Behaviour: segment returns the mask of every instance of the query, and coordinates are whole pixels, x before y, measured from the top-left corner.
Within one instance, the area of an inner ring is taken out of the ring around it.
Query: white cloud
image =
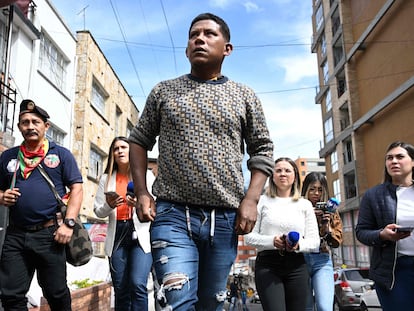
[[[257,12],[262,11],[257,4],[250,1],[248,1],[243,4],[244,8],[245,6],[246,11],[250,13],[251,12]]]
[[[298,82],[302,79],[308,77],[317,77],[317,65],[316,58],[315,54],[305,53],[303,54],[298,54],[290,56],[280,57],[275,57],[269,60],[270,64],[277,67],[283,68],[285,72],[284,78],[285,82],[290,83],[294,83]]]

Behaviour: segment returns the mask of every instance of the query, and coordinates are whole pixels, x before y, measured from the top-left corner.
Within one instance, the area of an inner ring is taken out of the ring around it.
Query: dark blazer
[[[394,286],[394,270],[396,258],[396,242],[390,241],[382,241],[379,236],[381,230],[387,225],[396,222],[396,213],[397,203],[396,192],[397,186],[389,182],[385,182],[366,191],[362,198],[359,212],[358,223],[356,227],[356,235],[358,240],[365,245],[373,247],[370,269],[370,278],[378,284],[390,289]]]

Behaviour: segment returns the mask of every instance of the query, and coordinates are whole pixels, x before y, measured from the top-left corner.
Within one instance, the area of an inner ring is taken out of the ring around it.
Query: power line
[[[134,71],[136,75],[142,92],[145,97],[146,97],[146,94],[144,90],[143,85],[141,80],[135,63],[130,51],[129,47],[127,43],[126,37],[123,30],[119,20],[118,15],[112,2],[112,0],[109,0],[119,28],[123,38],[123,41],[127,50],[129,57],[134,69]]]
[[[175,53],[175,47],[173,39],[171,33],[167,18],[164,7],[163,2],[164,1],[160,0],[160,5],[161,3],[162,10],[167,27],[170,40],[172,45],[174,61],[175,68],[176,74],[177,72],[177,65]]]

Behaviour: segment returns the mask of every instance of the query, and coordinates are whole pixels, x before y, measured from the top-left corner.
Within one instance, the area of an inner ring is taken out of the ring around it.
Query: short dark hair
[[[217,23],[220,27],[220,30],[223,36],[229,43],[230,39],[230,31],[228,26],[226,22],[221,18],[211,13],[202,13],[195,17],[192,21],[189,30],[189,35],[191,30],[191,29],[196,22],[204,20],[212,20]]]
[[[395,147],[400,147],[406,150],[408,154],[411,159],[414,159],[414,146],[408,143],[407,143],[400,141],[395,141],[390,144],[386,150],[386,153],[392,149],[397,148]],[[390,174],[388,172],[386,166],[384,166],[384,181],[387,181],[392,183],[392,178]],[[414,176],[414,168],[413,166],[412,173],[412,179]]]

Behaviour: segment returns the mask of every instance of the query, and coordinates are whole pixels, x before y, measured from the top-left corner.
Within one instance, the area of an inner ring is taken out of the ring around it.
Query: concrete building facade
[[[312,0],[313,8],[313,27],[312,52],[317,53],[320,87],[315,100],[321,107],[324,135],[324,144],[319,153],[326,160],[326,173],[332,192],[341,202],[340,211],[344,227],[344,240],[335,259],[335,265],[345,264],[351,266],[369,266],[370,249],[356,241],[354,229],[357,222],[359,205],[362,196],[367,189],[382,182],[386,148],[392,142],[398,140],[414,143],[414,129],[411,124],[414,113],[414,35],[412,29],[412,21],[414,17],[414,7],[412,1],[396,0],[360,0],[356,1],[342,0]]]
[[[87,31],[78,31],[76,53],[77,57],[76,78],[76,92],[74,104],[73,135],[74,139],[72,151],[79,165],[84,181],[84,197],[80,214],[89,219],[95,219],[96,217],[93,212],[93,204],[99,180],[106,166],[110,144],[115,136],[128,136],[131,129],[138,122],[139,111],[91,34]]]

